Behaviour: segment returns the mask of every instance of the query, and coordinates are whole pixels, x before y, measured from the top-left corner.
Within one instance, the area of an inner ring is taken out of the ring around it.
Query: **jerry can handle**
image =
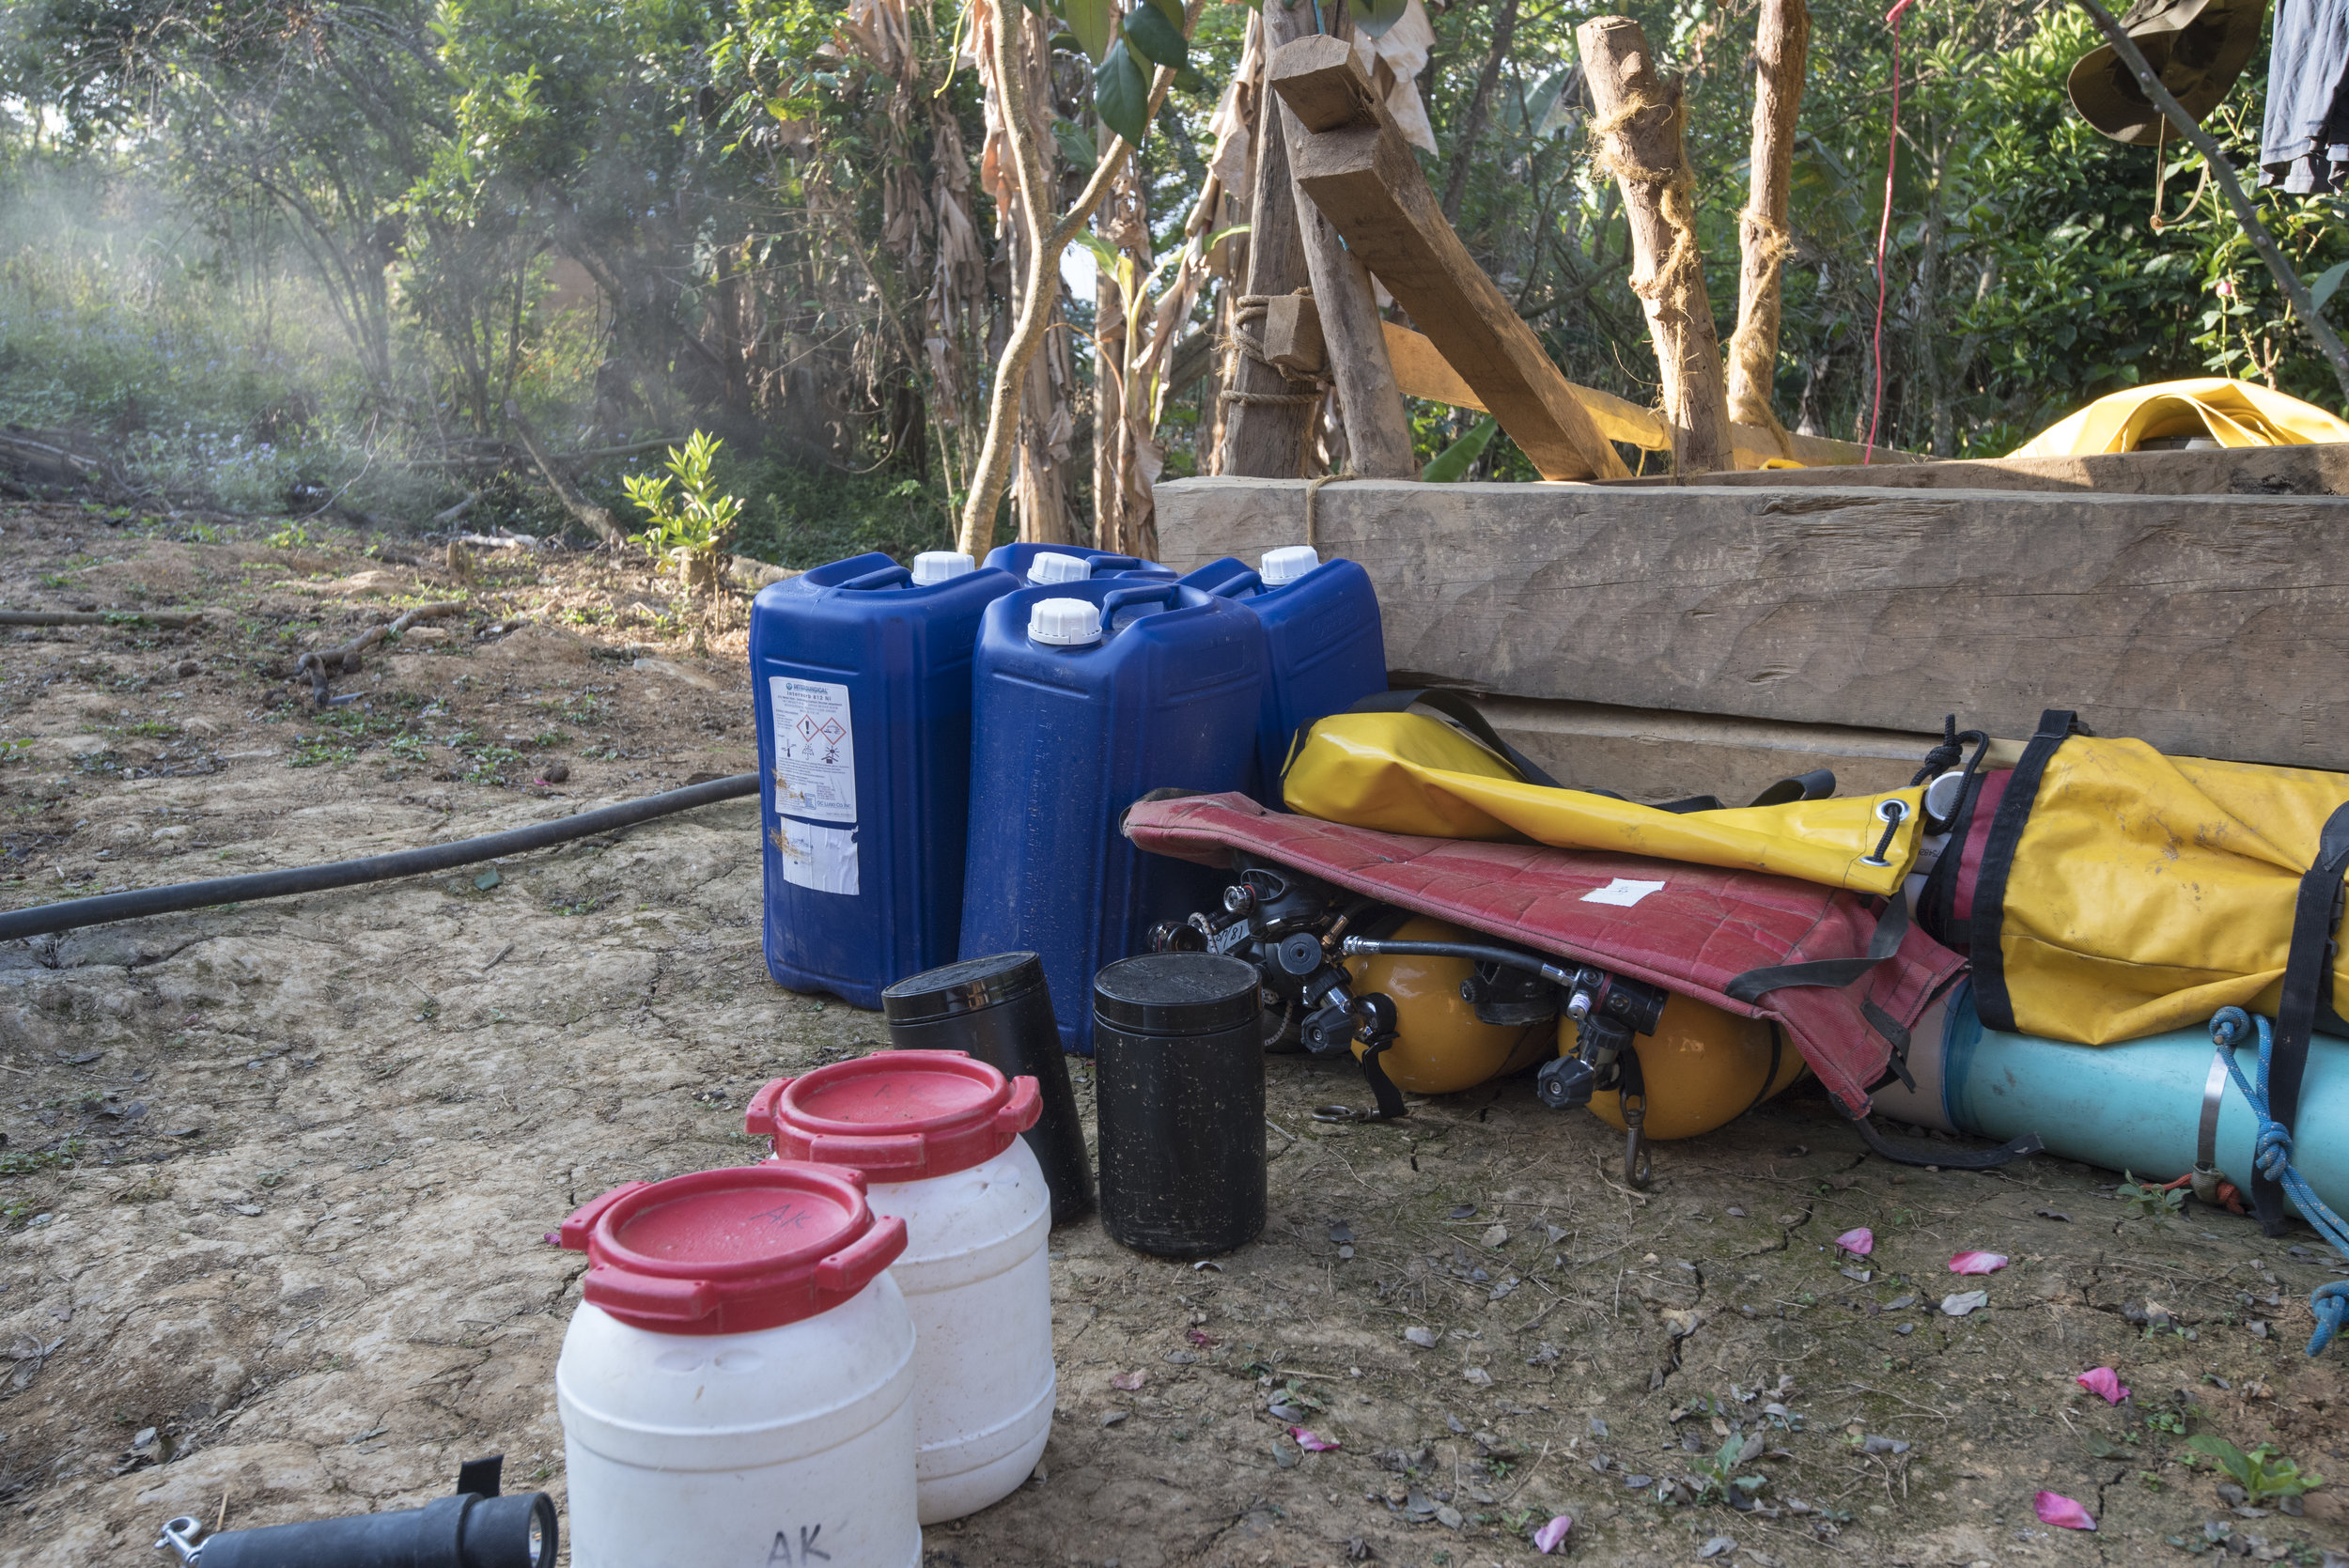
[[[911,582],[911,574],[909,568],[901,565],[894,565],[850,580],[841,585],[843,591],[870,591]]]
[[[1149,585],[1115,590],[1105,596],[1102,605],[1102,617],[1105,624],[1112,623],[1117,613],[1128,605],[1156,601],[1172,602],[1179,596],[1181,584],[1174,581],[1168,581]]]
[[[1212,597],[1234,598],[1247,589],[1261,589],[1263,585],[1260,571],[1250,569],[1237,574],[1207,591]]]

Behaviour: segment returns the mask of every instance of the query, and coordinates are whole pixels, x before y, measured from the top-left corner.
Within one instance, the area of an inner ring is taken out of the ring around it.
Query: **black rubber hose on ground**
[[[22,939],[123,920],[308,893],[443,871],[630,827],[642,821],[758,793],[759,774],[753,772],[714,780],[533,826],[471,839],[348,861],[107,894],[0,913],[0,939]]]

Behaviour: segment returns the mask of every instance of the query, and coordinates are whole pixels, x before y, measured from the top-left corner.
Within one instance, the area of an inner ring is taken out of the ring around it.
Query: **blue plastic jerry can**
[[[1151,926],[1212,906],[1222,879],[1210,869],[1139,851],[1119,831],[1123,812],[1149,790],[1171,787],[1192,792],[1240,791],[1252,776],[1266,664],[1265,635],[1255,613],[1237,603],[1162,579],[1126,577],[1022,588],[995,600],[986,612],[974,663],[970,835],[959,951],[967,956],[1030,949],[1042,958],[1064,1048],[1091,1053],[1093,979],[1102,965],[1146,951]]]
[[[972,660],[983,612],[1018,584],[1006,571],[974,568],[968,554],[938,551],[918,556],[910,569],[876,551],[829,565],[764,588],[754,601],[749,643],[761,770],[765,955],[772,977],[795,990],[830,992],[862,1007],[877,1007],[886,985],[954,959],[959,925],[970,776]]]
[[[1138,557],[1073,545],[1018,542],[996,547],[985,557],[985,567],[1007,571],[1020,580],[1020,586],[1041,586],[1117,576],[1174,578],[1174,568]]]
[[[1245,605],[1255,613],[1266,630],[1268,664],[1258,727],[1256,768],[1249,792],[1268,806],[1281,807],[1283,775],[1296,733],[1317,718],[1345,710],[1361,698],[1389,690],[1379,610],[1367,571],[1344,558],[1323,563],[1311,546],[1292,546],[1267,551],[1254,570],[1231,556],[1212,561],[1180,579],[1185,584]]]

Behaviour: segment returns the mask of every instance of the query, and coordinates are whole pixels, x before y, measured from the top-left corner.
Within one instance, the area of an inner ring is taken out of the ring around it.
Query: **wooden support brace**
[[[1627,476],[1627,471],[1527,324],[1474,261],[1444,218],[1410,148],[1393,127],[1346,43],[1315,35],[1283,44],[1269,64],[1268,83],[1307,132],[1290,163],[1296,183],[1408,314],[1547,479]]]
[[[1489,412],[1474,390],[1445,360],[1427,336],[1392,322],[1382,323],[1388,353],[1404,396]],[[1787,433],[1781,439],[1763,427],[1740,424],[1731,427],[1737,468],[1757,469],[1784,455],[1808,467],[1858,465],[1865,449],[1859,443]],[[1655,411],[1602,391],[1567,382],[1570,391],[1606,439],[1651,451],[1669,451],[1673,443],[1671,427]],[[1919,455],[1878,446],[1874,456],[1877,464],[1912,464],[1926,460]]]

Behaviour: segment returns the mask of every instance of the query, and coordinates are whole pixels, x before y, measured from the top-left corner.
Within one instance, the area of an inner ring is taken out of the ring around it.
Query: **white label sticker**
[[[860,892],[857,832],[853,827],[831,827],[780,818],[773,842],[781,854],[785,881],[823,893],[855,895]]]
[[[846,685],[773,676],[770,683],[775,743],[775,809],[783,815],[835,823],[856,823],[855,750],[848,690]]]
[[[1635,907],[1646,897],[1663,889],[1667,884],[1663,881],[1636,880],[1617,877],[1611,880],[1608,886],[1588,893],[1579,901],[1625,908]]]

